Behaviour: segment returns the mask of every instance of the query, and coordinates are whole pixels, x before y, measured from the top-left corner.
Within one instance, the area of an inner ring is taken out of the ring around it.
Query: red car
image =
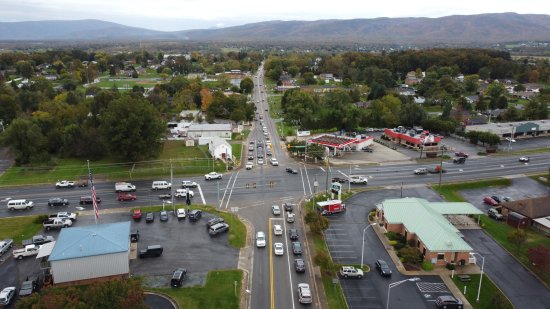
[[[484,203],[485,203],[491,206],[496,206],[500,204],[492,198],[488,196],[487,196],[483,198]]]
[[[137,199],[137,196],[135,194],[129,193],[119,193],[118,196],[118,201],[133,201]]]
[[[142,213],[140,209],[135,209],[134,211],[133,209],[132,218],[135,220],[140,220],[142,216]]]
[[[469,156],[470,155],[466,153],[461,151],[462,152],[455,152],[455,156],[460,157],[468,158]]]

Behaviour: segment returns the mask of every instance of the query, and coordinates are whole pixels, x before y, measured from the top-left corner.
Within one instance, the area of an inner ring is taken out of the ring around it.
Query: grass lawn
[[[484,181],[468,182],[458,183],[441,185],[441,186],[436,185],[432,185],[432,189],[434,190],[444,197],[447,201],[452,202],[465,202],[466,200],[460,195],[459,191],[464,190],[481,188],[486,187],[509,186],[511,185],[511,179],[503,179],[482,180]]]
[[[216,160],[214,167],[206,145],[191,147],[185,147],[184,141],[165,141],[163,151],[157,160],[139,162],[135,164],[127,163],[118,163],[111,159],[105,159],[97,161],[91,161],[90,165],[95,178],[99,180],[129,180],[154,176],[170,176],[170,159],[172,159],[173,175],[197,175],[204,174],[213,170],[220,172],[225,171],[225,164]],[[47,183],[53,184],[57,181],[65,179],[75,180],[88,175],[86,160],[64,159],[56,159],[57,165],[53,167],[12,167],[0,176],[0,185],[13,185]]]
[[[176,301],[180,308],[191,309],[216,308],[238,309],[240,301],[240,293],[242,276],[243,274],[241,270],[219,270],[215,271],[210,271],[207,276],[206,283],[204,286],[198,286],[183,288],[168,288],[162,289],[158,288],[150,290],[168,295]]]
[[[490,309],[494,308],[505,309],[513,309],[512,305],[509,301],[495,285],[485,273],[482,280],[482,285],[479,302],[476,301],[479,284],[480,274],[475,275],[470,275],[472,281],[466,282],[461,282],[458,276],[456,274],[452,279],[461,292],[464,293],[464,286],[466,286],[466,297],[474,309]],[[504,301],[498,306],[492,302],[495,297]]]
[[[204,212],[207,212],[223,218],[230,226],[228,240],[230,245],[236,248],[243,248],[246,243],[246,226],[239,220],[235,214],[228,212],[221,211],[211,206],[197,205],[192,204],[191,206],[183,205],[184,204],[177,205],[176,203],[175,207],[178,208],[200,209]],[[136,207],[131,209],[141,209],[142,213],[153,212],[158,212],[162,210],[162,206],[148,206],[144,207]],[[165,210],[170,211],[172,208],[172,206],[165,206]]]
[[[40,221],[38,216],[22,216],[18,217],[0,218],[0,239],[13,239],[15,244],[19,244],[22,240],[30,238],[38,233],[43,227],[41,223],[37,223],[36,220]]]
[[[426,112],[431,112],[433,113],[438,112],[442,112],[443,108],[442,106],[435,105],[433,106],[425,106],[424,109]]]
[[[240,161],[241,159],[241,155],[243,146],[242,143],[238,142],[239,143],[231,144],[232,148],[232,153],[234,157],[235,157],[237,161]]]

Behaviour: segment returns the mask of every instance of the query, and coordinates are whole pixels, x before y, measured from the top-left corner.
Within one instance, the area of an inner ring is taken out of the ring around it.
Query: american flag
[[[95,217],[96,224],[99,218],[99,211],[97,202],[97,198],[96,193],[95,186],[93,182],[93,176],[90,168],[89,170],[89,180],[91,188],[93,205],[95,216]]]

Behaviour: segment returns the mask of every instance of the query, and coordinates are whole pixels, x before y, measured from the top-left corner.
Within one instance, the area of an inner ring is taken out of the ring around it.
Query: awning
[[[37,255],[36,259],[39,259],[43,257],[48,256],[50,255],[55,245],[56,241],[52,241],[44,244],[40,246],[38,255]]]

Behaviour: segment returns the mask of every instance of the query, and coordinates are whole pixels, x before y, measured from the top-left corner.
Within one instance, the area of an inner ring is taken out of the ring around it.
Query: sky
[[[304,20],[397,17],[427,17],[434,18],[451,15],[468,15],[486,13],[514,12],[524,14],[550,14],[550,0],[418,0],[414,1],[406,0],[381,1],[357,0],[336,1],[332,0],[278,0],[274,1],[242,0],[114,0],[0,0],[0,22],[52,20],[96,19],[118,23],[129,26],[168,31],[225,27],[272,20]]]

